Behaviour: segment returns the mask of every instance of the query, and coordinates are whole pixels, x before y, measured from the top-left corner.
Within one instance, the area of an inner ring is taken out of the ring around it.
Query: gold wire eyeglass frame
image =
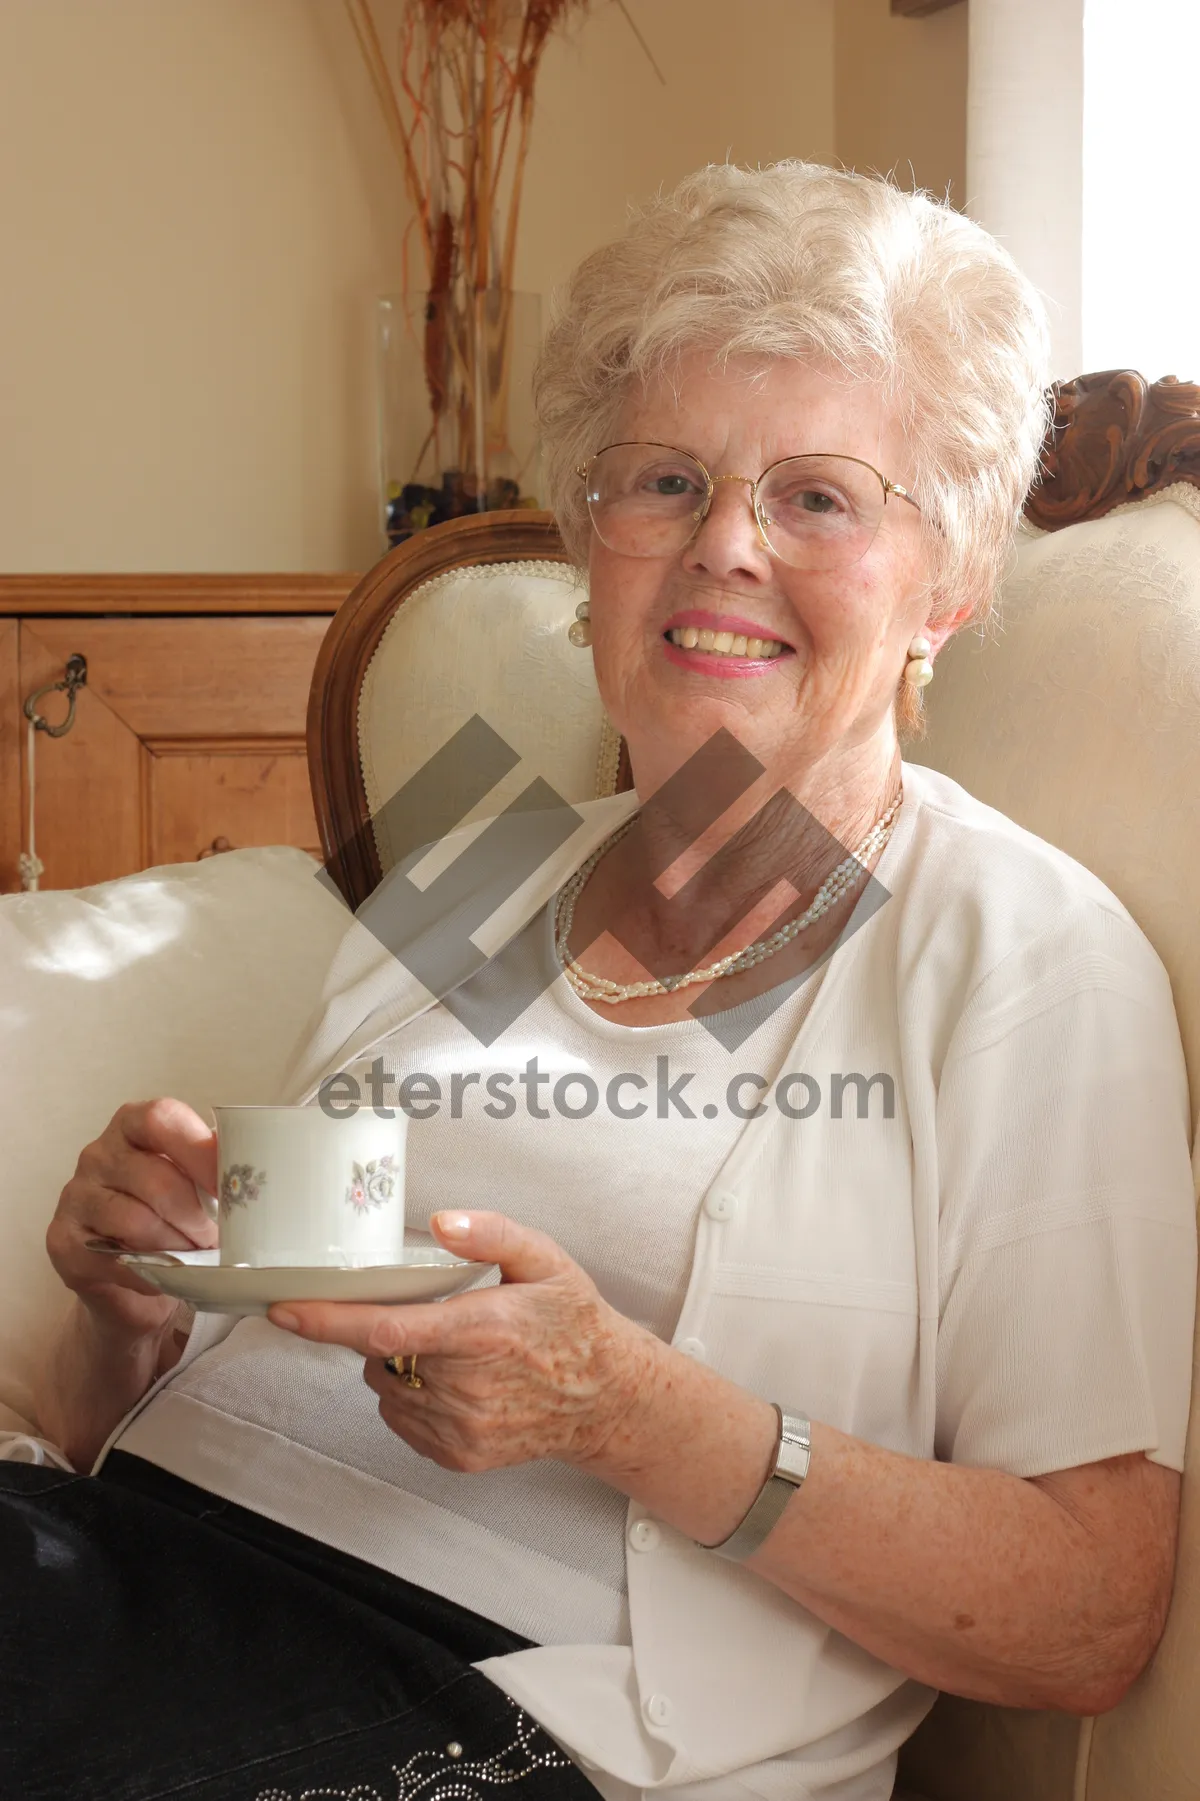
[[[675,446],[640,440],[622,440],[602,447],[585,462],[576,466],[575,474],[586,484],[591,468],[598,459],[609,450],[638,446],[666,451],[673,455],[686,458],[700,470],[707,485],[705,499],[693,516],[693,528],[680,548],[691,542],[707,517],[718,482],[729,481],[749,486],[751,510],[766,548],[775,556],[781,555],[771,543],[766,529],[771,522],[765,515],[759,497],[759,488],[774,471],[787,463],[822,457],[834,457],[867,470],[879,481],[883,492],[885,509],[889,497],[894,495],[910,504],[919,514],[922,509],[910,491],[893,481],[865,460],[842,453],[810,452],[777,459],[755,478],[738,475],[712,476],[700,459],[694,454]],[[589,517],[592,508],[588,499]]]

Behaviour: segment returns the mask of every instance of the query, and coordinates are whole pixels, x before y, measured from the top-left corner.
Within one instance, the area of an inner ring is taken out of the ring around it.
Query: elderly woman
[[[475,1795],[520,1780],[529,1794],[883,1801],[900,1746],[941,1689],[1008,1705],[1091,1713],[1114,1706],[1152,1654],[1168,1607],[1188,1396],[1195,1258],[1187,1086],[1166,976],[1121,904],[1089,873],[938,776],[902,762],[897,741],[949,635],[988,610],[1043,438],[1046,339],[1039,303],[1004,253],[965,217],[877,181],[793,162],[755,172],[710,167],[652,205],[577,271],[543,352],[538,392],[556,514],[591,583],[573,637],[627,746],[636,792],[589,805],[508,903],[497,954],[439,1001],[378,945],[388,888],[350,933],[286,1099],[402,1095],[411,1103],[409,1217],[447,1248],[499,1264],[502,1280],[436,1306],[286,1305],[265,1321],[192,1320],[84,1247],[98,1233],[147,1249],[214,1242],[192,1184],[215,1188],[213,1135],[182,1103],[128,1106],[83,1154],[48,1235],[51,1258],[78,1300],[45,1381],[41,1419],[81,1471],[110,1447],[94,1482],[32,1472],[19,1497],[40,1579],[16,1584],[22,1608],[59,1607],[52,1687],[27,1700],[17,1794],[73,1793],[71,1721],[101,1719],[105,1796]],[[28,1685],[48,1680],[33,1624],[7,1637]]]

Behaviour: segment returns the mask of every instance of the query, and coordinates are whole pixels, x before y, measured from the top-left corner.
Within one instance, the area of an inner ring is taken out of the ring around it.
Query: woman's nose
[[[715,478],[712,499],[707,513],[683,554],[684,567],[690,571],[724,577],[741,573],[759,581],[769,572],[770,554],[759,529],[753,502],[753,481],[749,477],[725,476]]]

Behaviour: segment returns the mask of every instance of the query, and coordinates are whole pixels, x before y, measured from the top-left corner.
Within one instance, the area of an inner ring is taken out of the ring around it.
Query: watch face
[[[810,1458],[810,1441],[811,1427],[806,1420],[785,1415],[774,1475],[796,1486],[802,1484],[808,1473]]]

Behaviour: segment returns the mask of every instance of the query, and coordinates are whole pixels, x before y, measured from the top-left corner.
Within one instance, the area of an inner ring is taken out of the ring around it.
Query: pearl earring
[[[589,602],[585,600],[577,605],[575,619],[568,628],[567,635],[572,645],[578,648],[586,648],[592,644],[592,631]]]
[[[905,667],[903,679],[914,689],[924,688],[933,678],[934,672],[933,665],[929,658],[930,644],[929,640],[921,634],[913,638],[908,649],[908,660]]]

